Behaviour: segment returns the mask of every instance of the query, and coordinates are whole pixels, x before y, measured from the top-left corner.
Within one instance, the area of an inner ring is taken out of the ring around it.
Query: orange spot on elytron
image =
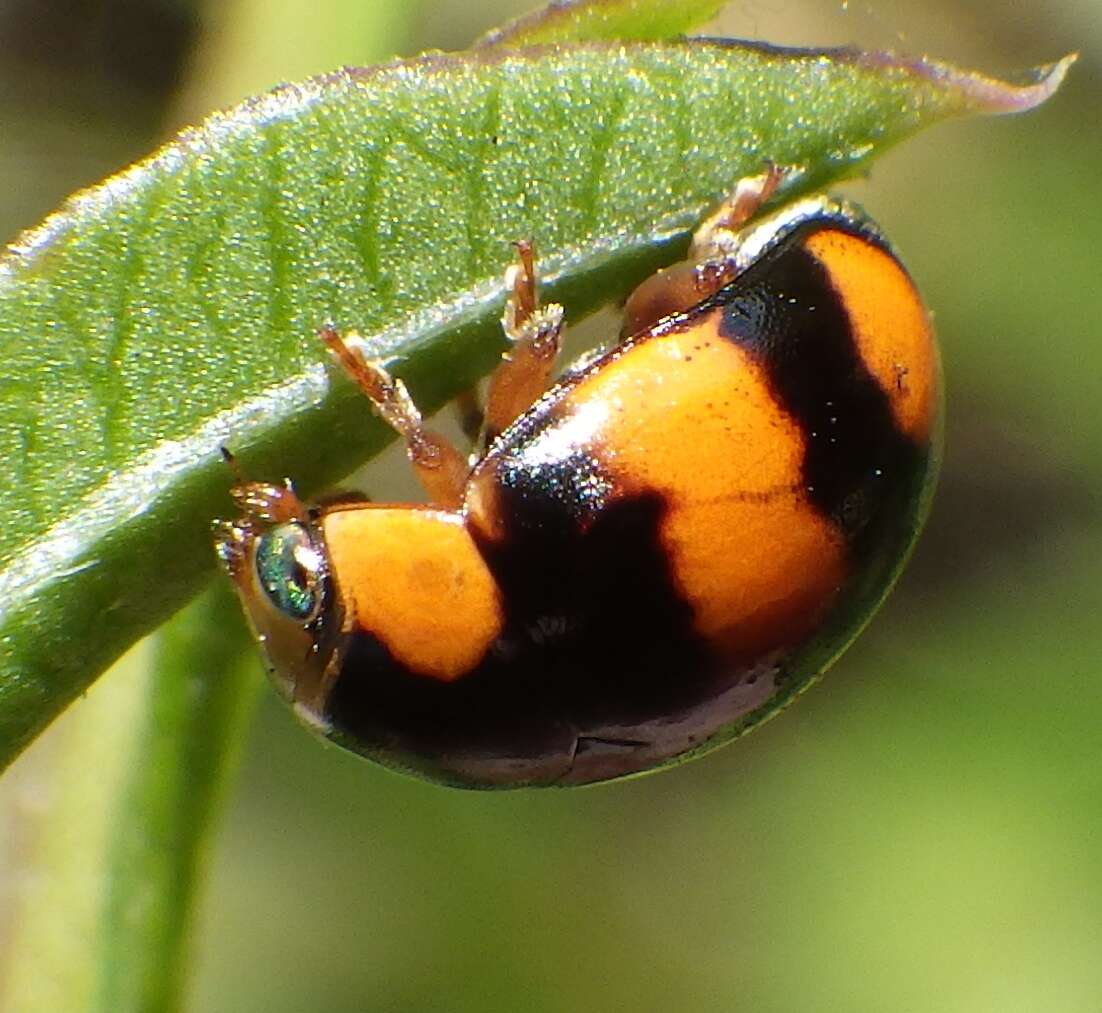
[[[910,278],[894,258],[880,248],[859,237],[834,229],[823,229],[806,240],[807,249],[824,266],[847,311],[861,357],[889,399],[894,418],[900,430],[920,444],[928,440],[937,409],[939,365],[930,319]]]
[[[566,396],[564,408],[578,410],[591,401],[629,409],[611,412],[593,442],[603,468],[625,494],[657,492],[670,504],[660,533],[678,589],[693,608],[695,628],[735,659],[750,660],[769,650],[794,645],[813,627],[847,575],[842,535],[808,503],[800,481],[805,439],[798,423],[783,411],[770,391],[763,371],[744,350],[718,334],[719,310],[702,315],[682,331],[648,339],[586,378]]]
[[[502,628],[500,592],[458,514],[415,507],[361,505],[327,513],[321,521],[333,579],[346,610],[345,631],[364,631],[376,637],[398,662],[417,674],[452,682],[476,667]]]

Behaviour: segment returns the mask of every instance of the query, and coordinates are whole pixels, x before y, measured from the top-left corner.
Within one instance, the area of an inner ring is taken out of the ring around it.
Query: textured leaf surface
[[[516,237],[534,237],[553,293],[576,315],[622,293],[647,270],[678,255],[694,222],[740,178],[770,160],[804,168],[792,191],[823,186],[924,125],[963,113],[1016,111],[1039,103],[1059,85],[1066,61],[1017,86],[882,54],[788,51],[748,45],[693,42],[679,44],[591,45],[420,59],[291,85],[209,121],[129,171],[77,197],[0,259],[0,455],[6,476],[0,497],[0,763],[7,759],[124,647],[187,601],[210,571],[209,522],[230,512],[219,446],[231,446],[251,476],[272,479],[290,473],[306,492],[345,473],[380,445],[385,436],[349,385],[328,372],[313,332],[325,320],[360,329],[430,408],[464,388],[491,365],[499,348],[500,276]]]

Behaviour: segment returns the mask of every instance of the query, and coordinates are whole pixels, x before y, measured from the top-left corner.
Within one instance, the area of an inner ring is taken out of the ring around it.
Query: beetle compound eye
[[[323,559],[308,531],[300,524],[287,522],[264,534],[259,540],[256,551],[256,568],[259,581],[269,599],[280,611],[297,620],[306,620],[316,612],[320,601]]]

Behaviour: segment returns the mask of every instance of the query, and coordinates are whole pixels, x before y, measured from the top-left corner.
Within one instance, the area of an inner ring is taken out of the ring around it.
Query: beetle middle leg
[[[733,192],[695,231],[686,260],[659,271],[641,283],[625,302],[621,337],[626,338],[652,327],[662,319],[689,310],[730,281],[746,266],[740,262],[739,251],[744,227],[773,195],[785,176],[785,171],[770,163],[762,173],[740,179]]]
[[[461,505],[469,468],[466,458],[446,438],[425,426],[421,415],[401,379],[392,376],[380,363],[366,356],[363,339],[355,333],[342,335],[331,326],[320,328],[318,334],[342,367],[370,400],[378,413],[405,441],[408,457],[421,484],[433,505],[448,509],[456,509]]]
[[[695,231],[687,259],[699,263],[728,259],[735,255],[739,247],[742,229],[774,194],[786,175],[785,170],[770,162],[762,173],[740,179],[733,192]]]
[[[460,430],[473,446],[477,444],[481,436],[484,425],[484,410],[476,387],[471,387],[459,393],[453,402],[456,420]]]
[[[509,289],[502,325],[511,347],[491,377],[486,398],[485,419],[487,444],[507,426],[530,407],[546,391],[561,345],[564,311],[562,306],[552,303],[540,307],[536,291],[535,250],[531,241],[517,242],[518,261],[506,272],[506,283]]]

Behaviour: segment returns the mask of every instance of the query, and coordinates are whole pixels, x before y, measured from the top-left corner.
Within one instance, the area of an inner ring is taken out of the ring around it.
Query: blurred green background
[[[1097,251],[1102,237],[1102,4],[1067,0],[1027,8],[1011,0],[880,0],[876,3],[748,0],[730,6],[717,33],[808,45],[850,43],[928,53],[998,74],[1082,51],[1065,87],[1046,108],[1024,117],[948,124],[905,144],[876,165],[872,178],[847,187],[894,239],[936,313],[949,389],[947,456],[934,513],[911,566],[882,613],[821,685],[778,720],[709,758],[654,777],[586,790],[471,795],[403,778],[318,745],[265,690],[219,833],[200,909],[189,1008],[196,1011],[881,1011],[1097,1011],[1102,993],[1102,511],[1102,278]],[[364,63],[429,47],[454,48],[530,5],[520,0],[450,0],[412,4],[311,0],[0,0],[0,237],[11,237],[78,189],[146,152],[171,130],[247,93],[343,62]],[[30,757],[6,779],[45,777]],[[365,480],[377,491],[389,482],[376,469]]]

